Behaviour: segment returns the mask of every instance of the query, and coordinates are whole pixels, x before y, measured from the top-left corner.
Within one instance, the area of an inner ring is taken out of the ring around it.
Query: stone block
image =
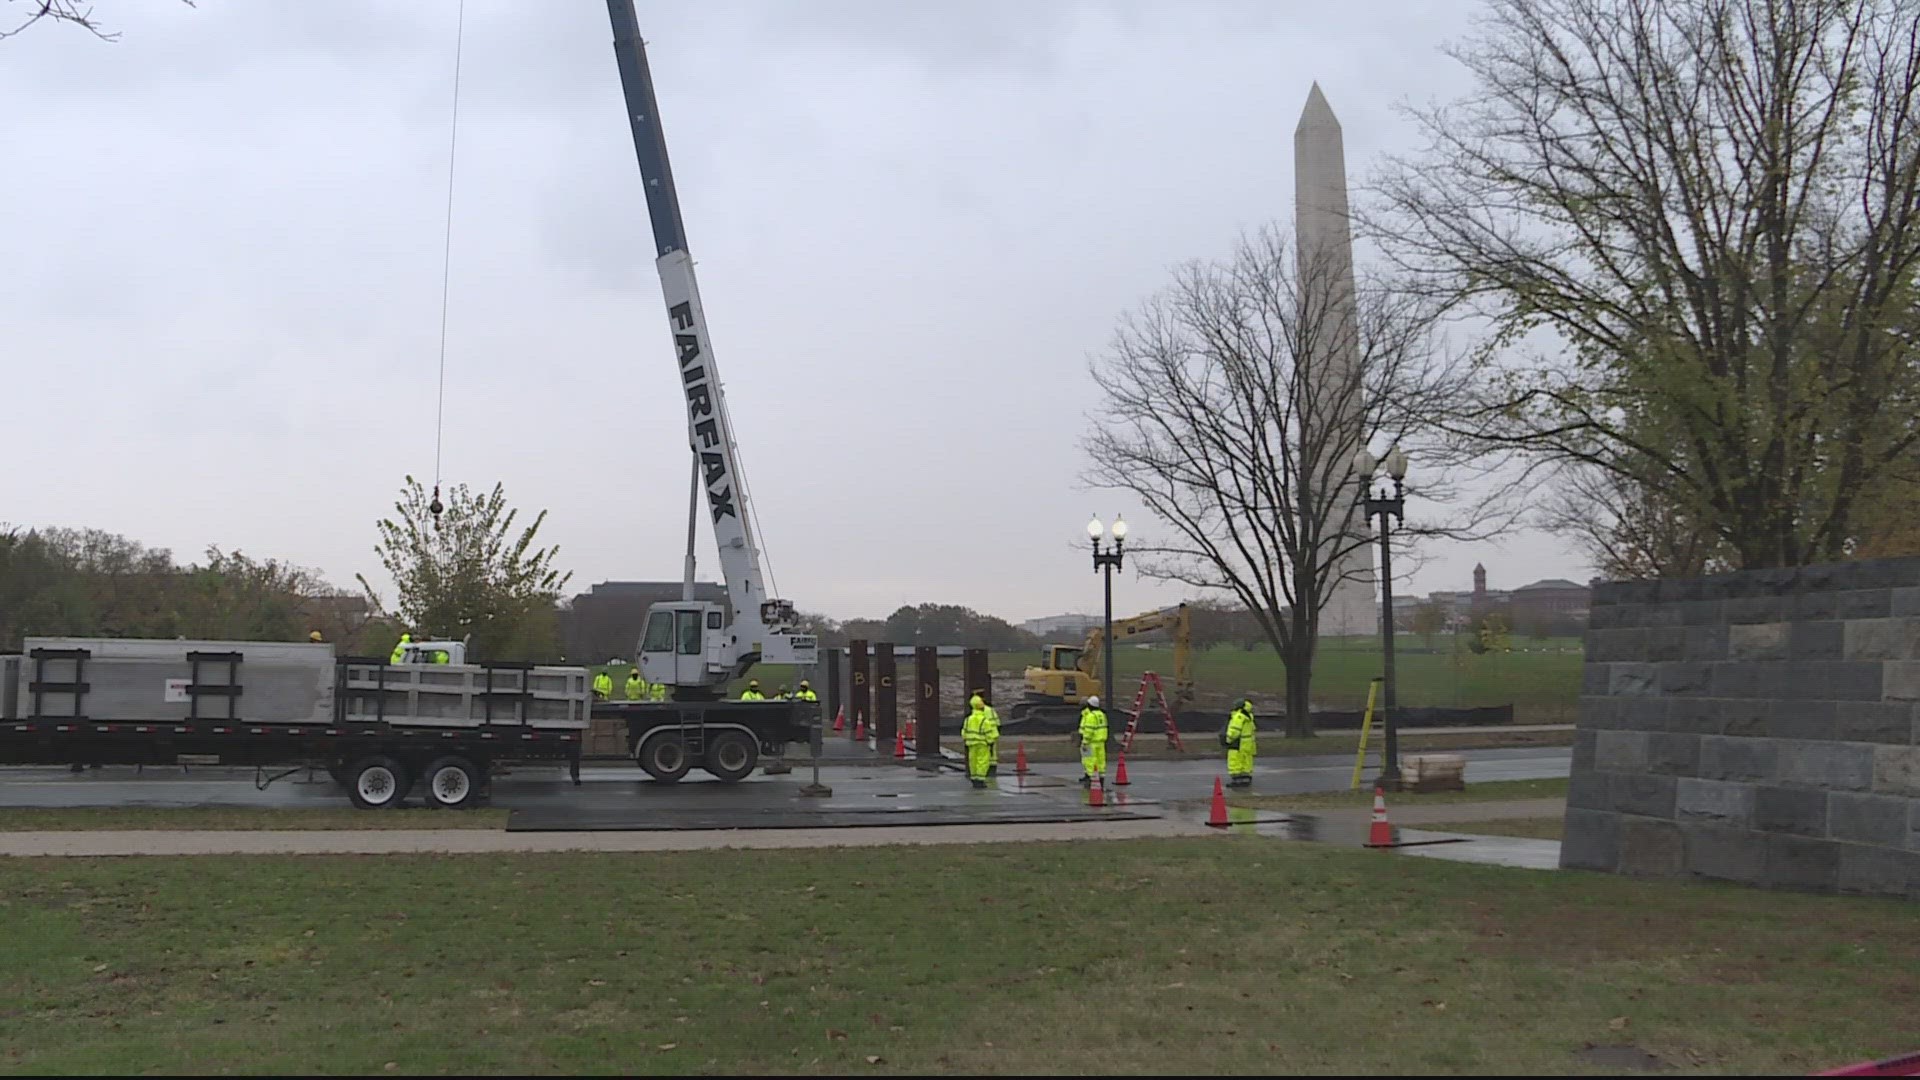
[[[1643,659],[1654,662],[1682,661],[1686,659],[1685,650],[1687,627],[1675,625],[1644,628],[1644,656],[1629,659]]]
[[[1694,661],[1715,661],[1727,659],[1730,655],[1730,626],[1720,622],[1686,627],[1682,659]]]
[[[1765,880],[1766,860],[1766,834],[1740,828],[1702,824],[1682,826],[1686,844],[1688,869],[1701,876],[1747,884],[1760,884]]]
[[[1754,820],[1755,788],[1752,784],[1698,779],[1684,776],[1677,781],[1675,812],[1676,820],[1704,822],[1727,826],[1749,827]]]
[[[1659,693],[1667,695],[1705,695],[1709,689],[1709,676],[1717,668],[1725,665],[1682,661],[1661,663],[1656,666],[1656,687]]]
[[[1828,792],[1814,789],[1759,785],[1754,790],[1753,824],[1756,829],[1767,832],[1822,837],[1827,834],[1827,812]]]
[[[1891,589],[1859,589],[1835,593],[1835,614],[1838,618],[1852,620],[1882,618],[1889,617],[1891,610]]]
[[[1567,807],[1598,811],[1610,811],[1610,775],[1596,771],[1576,771],[1570,775],[1567,800]]]
[[[1611,729],[1620,726],[1618,718],[1619,714],[1618,699],[1604,696],[1582,694],[1578,700],[1576,725],[1579,730]]]
[[[1773,779],[1777,765],[1778,743],[1770,739],[1706,736],[1701,739],[1701,755],[1698,773],[1702,778],[1740,781]]]
[[[1642,610],[1641,625],[1653,627],[1682,625],[1682,618],[1684,605],[1679,603],[1656,603],[1646,605]]]
[[[1611,608],[1623,600],[1625,582],[1611,581],[1600,581],[1593,584],[1591,592],[1591,609],[1596,612],[1603,608]]]
[[[1920,659],[1920,618],[1908,617],[1857,619],[1843,623],[1845,658],[1860,660],[1907,660]]]
[[[1781,700],[1770,702],[1764,734],[1776,738],[1815,740],[1832,738],[1836,725],[1837,703],[1823,700]]]
[[[1729,661],[1712,663],[1710,667],[1709,695],[1718,698],[1741,698],[1770,697],[1778,679],[1775,669],[1783,665],[1779,662],[1751,662]]]
[[[1666,720],[1665,731],[1695,735],[1718,735],[1724,730],[1723,706],[1727,703],[1725,699],[1701,698],[1678,698],[1670,700]],[[1749,705],[1755,702],[1742,702]]]
[[[1888,661],[1883,663],[1883,691],[1882,696],[1884,700],[1909,702],[1920,701],[1920,660]]]
[[[1586,661],[1598,663],[1646,660],[1646,643],[1649,632],[1647,628],[1634,627],[1617,629],[1589,629],[1586,638]]]
[[[1782,659],[1787,656],[1791,626],[1797,632],[1798,625],[1781,622],[1736,625],[1728,628],[1729,657],[1736,660],[1759,660]]]
[[[1798,740],[1774,740],[1779,747],[1776,760],[1776,777],[1781,782],[1838,791],[1866,791],[1872,789],[1875,763],[1874,746],[1863,744]]]
[[[1920,586],[1895,587],[1891,594],[1890,614],[1894,616],[1920,616]]]
[[[1920,893],[1920,854],[1910,851],[1847,843],[1840,848],[1840,859],[1836,884],[1840,891],[1884,896],[1913,897]]]
[[[1797,622],[1789,624],[1768,624],[1790,627],[1787,631],[1786,649],[1789,657],[1798,660],[1840,660],[1846,655],[1846,633],[1848,624],[1835,620]]]
[[[1920,851],[1920,799],[1909,799],[1908,833],[1905,846],[1910,850]]]
[[[1619,620],[1621,610],[1617,605],[1599,603],[1600,589],[1594,591],[1594,602],[1590,610],[1587,629],[1590,633],[1597,630],[1611,630],[1623,628]]]
[[[1610,808],[1617,812],[1669,819],[1673,818],[1677,777],[1642,773],[1609,773],[1608,788]]]
[[[1824,692],[1826,697],[1842,701],[1880,701],[1884,696],[1883,670],[1886,662],[1874,661],[1836,661],[1825,664]]]
[[[1613,627],[1624,628],[1646,626],[1647,605],[1639,602],[1626,602],[1613,607]]]
[[[1647,735],[1646,754],[1646,767],[1651,773],[1686,777],[1697,773],[1701,735],[1686,733],[1654,732]]]
[[[1797,622],[1837,619],[1840,604],[1838,594],[1828,590],[1818,590],[1798,594],[1790,598],[1789,618]]]
[[[1831,891],[1837,888],[1841,843],[1795,835],[1771,834],[1766,839],[1766,862],[1764,883],[1777,887]]]
[[[1618,728],[1623,730],[1652,731],[1666,730],[1669,723],[1669,715],[1674,702],[1682,699],[1653,696],[1636,696],[1613,699],[1618,703]]]
[[[1771,701],[1755,699],[1716,699],[1714,703],[1720,719],[1719,732],[1704,731],[1700,734],[1719,734],[1748,737],[1763,737],[1769,733],[1768,724],[1776,703]]]
[[[1590,729],[1582,729],[1575,732],[1571,750],[1571,767],[1574,772],[1588,771],[1594,768],[1596,743],[1598,732]]]
[[[1560,865],[1564,868],[1614,871],[1618,864],[1619,816],[1611,813],[1596,809],[1575,808],[1570,805],[1564,817]]]
[[[1727,622],[1725,600],[1720,598],[1712,598],[1687,603],[1682,606],[1681,618],[1682,624],[1690,628],[1705,626],[1725,626]]]
[[[1848,572],[1848,586],[1854,588],[1881,588],[1896,589],[1920,584],[1920,558],[1910,557],[1864,560],[1841,564]]]
[[[1607,665],[1610,675],[1608,692],[1616,696],[1629,696],[1651,694],[1656,692],[1657,668],[1650,663],[1619,663]]]
[[[1920,798],[1920,746],[1902,746],[1882,745],[1871,748],[1874,755],[1872,788],[1875,792]]]
[[[1645,769],[1648,759],[1649,733],[1638,731],[1606,730],[1595,732],[1595,765],[1599,770],[1622,771]]]
[[[1676,876],[1685,872],[1685,843],[1680,827],[1671,821],[1628,817],[1620,821],[1618,832],[1618,872],[1630,876],[1662,878]]]
[[[1845,701],[1834,703],[1835,715],[1829,737],[1842,741],[1863,742],[1905,745],[1910,744],[1914,715],[1913,707],[1903,702],[1877,702]]]
[[[1609,695],[1613,693],[1611,684],[1612,664],[1587,662],[1582,666],[1582,695]]]
[[[1828,835],[1835,839],[1894,847],[1903,847],[1907,838],[1909,799],[1900,796],[1833,792],[1828,800]]]
[[[1724,604],[1724,617],[1729,624],[1738,625],[1789,621],[1793,615],[1793,603],[1791,597],[1763,596],[1756,595],[1727,600]]]

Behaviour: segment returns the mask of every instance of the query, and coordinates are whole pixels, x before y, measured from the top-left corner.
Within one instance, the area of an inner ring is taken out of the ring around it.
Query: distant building
[[[1028,620],[1020,624],[1021,629],[1043,640],[1061,643],[1069,643],[1083,640],[1092,629],[1102,625],[1102,617],[1082,614],[1063,614]]]
[[[1514,589],[1508,603],[1514,629],[1551,631],[1556,629],[1583,628],[1588,617],[1591,600],[1591,588],[1566,579],[1545,579]]]
[[[562,612],[561,627],[567,661],[574,664],[599,664],[613,657],[631,661],[650,607],[657,602],[681,599],[682,582],[602,582],[572,599],[569,610]],[[716,583],[695,583],[694,599],[727,604],[728,597],[724,586]]]

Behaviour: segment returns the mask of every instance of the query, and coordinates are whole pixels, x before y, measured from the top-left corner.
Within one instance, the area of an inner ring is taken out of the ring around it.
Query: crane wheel
[[[683,778],[692,767],[684,741],[677,732],[660,731],[646,738],[641,744],[637,756],[640,765],[656,782],[673,783]]]
[[[726,782],[736,782],[750,776],[758,761],[759,749],[756,740],[745,733],[737,731],[725,731],[712,738],[709,742],[703,765],[706,771]]]

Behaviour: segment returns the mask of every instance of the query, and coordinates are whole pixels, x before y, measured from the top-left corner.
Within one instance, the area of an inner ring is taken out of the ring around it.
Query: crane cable
[[[437,526],[443,507],[440,495],[444,422],[445,379],[450,287],[451,247],[454,201],[454,186],[464,27],[464,0],[460,0],[457,10],[455,54],[454,58],[445,219],[443,242],[443,269],[436,406],[434,485],[429,509]]]

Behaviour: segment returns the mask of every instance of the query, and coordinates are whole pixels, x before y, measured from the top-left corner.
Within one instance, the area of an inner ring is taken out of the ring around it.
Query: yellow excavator
[[[1086,698],[1100,693],[1099,667],[1108,654],[1104,631],[1096,625],[1081,646],[1053,644],[1042,647],[1042,664],[1026,668],[1023,699],[1010,707],[1008,719],[1016,721],[1030,717],[1076,718]],[[1173,643],[1173,669],[1171,683],[1166,687],[1176,716],[1193,705],[1194,695],[1191,655],[1191,621],[1186,603],[1174,607],[1113,621],[1112,628],[1116,642],[1166,629]],[[1130,705],[1133,686],[1123,688],[1116,683],[1114,692]],[[1109,715],[1126,713],[1120,702],[1102,702]]]

